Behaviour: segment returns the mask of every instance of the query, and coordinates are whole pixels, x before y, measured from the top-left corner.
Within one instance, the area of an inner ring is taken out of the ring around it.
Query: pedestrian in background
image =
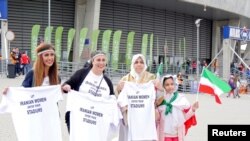
[[[214,72],[217,76],[219,73],[219,64],[218,59],[215,59],[212,65],[212,66],[214,70]]]
[[[232,95],[234,96],[234,91],[236,87],[235,81],[234,78],[235,80],[234,75],[230,75],[230,77],[228,81],[229,86],[231,87],[231,91],[228,93],[227,97],[231,97],[229,96]]]
[[[239,75],[236,75],[234,79],[234,82],[236,85],[234,93],[234,98],[238,97],[239,98],[241,97],[239,96],[241,83],[240,80]]]
[[[21,56],[21,60],[20,58],[21,62],[21,66],[23,75],[26,75],[29,70],[30,59],[28,55],[27,56],[26,52],[23,52]]]

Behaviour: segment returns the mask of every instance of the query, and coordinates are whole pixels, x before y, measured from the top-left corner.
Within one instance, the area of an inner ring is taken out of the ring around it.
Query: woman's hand
[[[119,83],[117,85],[117,91],[119,92],[123,89],[125,82],[123,81],[119,81]]]
[[[164,96],[162,96],[158,97],[155,101],[155,105],[156,107],[160,106],[160,105],[163,101],[164,100]]]
[[[66,84],[62,86],[62,91],[67,92],[69,92],[71,90],[71,86],[67,84]]]
[[[4,88],[4,89],[2,93],[4,95],[6,95],[9,89],[9,87],[8,87]]]
[[[199,107],[199,102],[197,100],[194,104],[193,102],[192,109],[192,111],[195,112]]]
[[[156,90],[163,91],[164,90],[159,79],[155,79],[154,81],[153,79],[153,83],[155,87],[156,88],[158,89]]]

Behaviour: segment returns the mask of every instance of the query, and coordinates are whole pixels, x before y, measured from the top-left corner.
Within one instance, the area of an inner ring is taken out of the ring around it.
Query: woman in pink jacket
[[[186,135],[188,128],[192,126],[192,125],[196,125],[195,112],[198,108],[199,107],[198,102],[196,102],[192,105],[190,105],[190,104],[185,96],[176,92],[177,86],[175,77],[171,75],[167,75],[162,78],[162,84],[164,88],[164,98],[159,107],[157,108],[159,113],[157,120],[158,120],[157,126],[159,141],[184,141],[184,136]]]

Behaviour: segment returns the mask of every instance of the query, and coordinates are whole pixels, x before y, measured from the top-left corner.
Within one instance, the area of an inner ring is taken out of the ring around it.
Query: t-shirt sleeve
[[[66,108],[66,113],[68,111],[72,111],[73,103],[74,103],[73,100],[74,90],[71,90],[67,95]]]
[[[8,113],[12,113],[10,111],[10,109],[7,102],[7,98],[4,94],[2,97],[2,99],[0,105],[0,114]]]
[[[8,113],[12,113],[13,109],[13,105],[12,101],[16,101],[14,100],[15,98],[14,94],[17,93],[13,87],[9,87],[8,89],[9,89],[6,95],[3,95],[2,98],[0,105],[0,114]]]
[[[58,101],[62,101],[63,99],[63,97],[61,89],[61,85],[57,85],[56,90],[56,95],[57,93],[56,98],[57,103]]]
[[[118,97],[118,101],[117,99],[118,104],[120,107],[124,107],[128,105],[128,101],[127,97],[128,87],[126,81],[124,85],[124,86]]]
[[[114,107],[112,119],[111,123],[115,126],[117,127],[119,123],[120,119],[122,119],[122,115],[120,110],[116,102],[115,101]]]
[[[153,87],[152,90],[152,98],[154,101],[157,97],[157,92],[155,88],[153,83],[151,81],[152,85],[151,87]]]

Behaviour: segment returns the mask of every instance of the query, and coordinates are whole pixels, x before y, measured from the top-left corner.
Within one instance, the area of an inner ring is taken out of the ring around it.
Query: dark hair
[[[168,76],[170,77],[164,77],[163,82],[162,86],[163,85],[164,85],[166,80],[168,79],[172,79],[174,82],[174,80],[173,76]]]
[[[99,54],[102,54],[106,56],[106,53],[100,50],[97,50],[91,53],[91,59],[88,67],[91,68],[93,67],[93,63],[92,62],[95,56]],[[102,72],[105,73],[105,70]]]
[[[92,60],[94,56],[98,54],[104,54],[106,57],[106,53],[100,50],[97,50],[91,53],[91,58]]]
[[[41,44],[37,46],[36,50],[37,54],[40,52],[51,49],[55,51],[55,49],[51,44],[41,43]]]

